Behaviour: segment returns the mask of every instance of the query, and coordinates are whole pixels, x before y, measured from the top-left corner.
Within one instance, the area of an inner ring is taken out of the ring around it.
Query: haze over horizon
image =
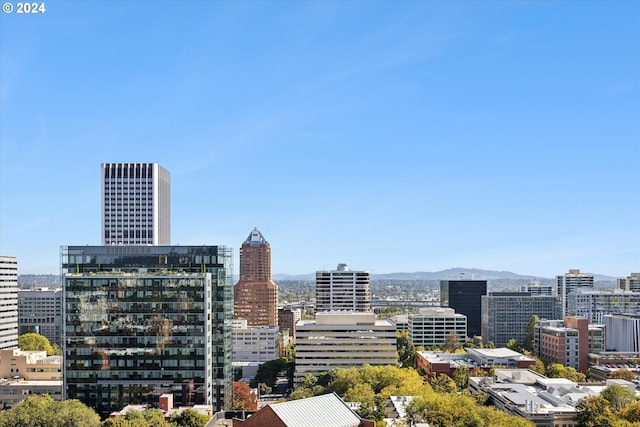
[[[339,262],[371,273],[437,271],[460,266],[550,278],[573,269],[620,278],[640,270],[640,29],[640,2],[439,2],[286,2],[264,1],[217,2],[125,1],[117,2],[48,1],[44,15],[0,15],[0,255],[17,256],[20,273],[59,274],[59,245],[100,245],[100,164],[106,162],[157,162],[171,173],[172,243],[184,245],[226,245],[233,248],[236,273],[240,245],[255,226],[272,246],[273,271],[291,275],[334,269]]]

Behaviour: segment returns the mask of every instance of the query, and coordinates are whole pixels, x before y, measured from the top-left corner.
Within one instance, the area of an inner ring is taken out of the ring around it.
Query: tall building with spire
[[[271,249],[269,244],[258,229],[254,228],[240,248],[240,266],[239,270],[240,276],[239,282],[234,286],[234,318],[247,320],[248,326],[278,326],[278,311],[277,307],[278,299],[277,285],[272,281],[271,262]]]

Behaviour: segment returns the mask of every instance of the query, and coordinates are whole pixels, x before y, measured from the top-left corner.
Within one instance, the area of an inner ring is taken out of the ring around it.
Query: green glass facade
[[[128,404],[151,403],[155,394],[173,392],[175,405],[212,404],[215,411],[230,408],[232,385],[232,352],[231,321],[233,314],[232,249],[220,246],[66,246],[61,248],[61,263],[64,286],[64,376],[65,398],[78,399],[93,408],[104,417]]]

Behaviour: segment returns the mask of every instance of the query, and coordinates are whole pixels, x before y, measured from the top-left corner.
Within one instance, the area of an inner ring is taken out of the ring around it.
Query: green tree
[[[408,336],[408,332],[402,332],[397,334],[397,347],[398,357],[399,363],[401,367],[411,367],[415,366],[416,348],[410,341]]]
[[[270,386],[274,384],[277,378],[279,372],[286,371],[289,367],[287,360],[284,358],[281,358],[269,361],[262,364],[259,368],[255,378],[251,382],[251,387],[256,387],[260,383],[264,383]]]
[[[535,351],[534,350],[535,336],[535,327],[539,322],[539,317],[534,314],[528,323],[526,330],[526,334],[525,339],[523,344],[523,348],[531,352]]]
[[[534,358],[535,362],[533,365],[529,366],[529,370],[530,369],[545,376],[546,373],[546,369],[544,364],[540,359],[536,358]]]
[[[30,395],[26,399],[19,403],[13,408],[9,410],[0,411],[0,427],[31,427],[35,426],[52,427],[65,427],[69,426],[78,427],[100,427],[100,418],[95,411],[78,401],[73,399],[62,402],[56,401],[47,395]]]
[[[435,393],[454,393],[458,390],[456,384],[451,378],[444,374],[434,375],[429,379],[429,383]]]
[[[316,386],[318,379],[315,375],[311,374],[307,374],[302,378],[301,378],[299,383],[299,387],[304,389],[313,390],[314,386]]]
[[[178,413],[173,415],[169,418],[169,422],[176,427],[205,427],[208,422],[209,422],[210,418],[209,416],[199,413],[192,409],[186,409]]]
[[[56,345],[55,347],[51,346],[50,342],[45,336],[35,333],[26,333],[18,337],[18,346],[20,350],[27,351],[46,351],[47,355],[61,354],[60,348]]]
[[[586,375],[575,370],[575,368],[570,367],[566,367],[561,364],[556,363],[548,366],[546,371],[546,375],[551,378],[566,378],[572,381],[577,382],[582,382],[586,381]]]
[[[373,402],[375,394],[370,384],[364,383],[355,384],[355,385],[347,391],[343,398],[345,401],[352,402],[358,402],[362,403],[367,402]]]
[[[518,352],[520,352],[522,351],[522,347],[519,343],[515,338],[513,338],[509,340],[506,347],[511,350]]]
[[[301,388],[294,391],[289,395],[289,400],[296,400],[311,397],[313,396],[313,392],[310,390]]]
[[[609,402],[609,406],[612,411],[617,411],[621,409],[628,404],[637,400],[635,396],[635,391],[628,387],[617,383],[613,383],[604,389],[601,394],[601,397],[605,399]]]
[[[468,386],[468,382],[470,374],[470,370],[466,365],[462,365],[455,370],[452,376],[453,380],[459,389],[466,389]]]

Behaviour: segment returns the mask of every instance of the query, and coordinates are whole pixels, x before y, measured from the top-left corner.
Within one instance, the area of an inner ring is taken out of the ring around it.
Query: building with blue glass
[[[152,403],[155,395],[172,392],[176,405],[183,406],[198,404],[212,405],[214,411],[231,408],[232,380],[232,345],[231,324],[233,313],[232,250],[223,246],[111,246],[62,246],[61,251],[61,272],[63,283],[64,394],[66,399],[77,399],[94,408],[103,418],[129,404]]]

